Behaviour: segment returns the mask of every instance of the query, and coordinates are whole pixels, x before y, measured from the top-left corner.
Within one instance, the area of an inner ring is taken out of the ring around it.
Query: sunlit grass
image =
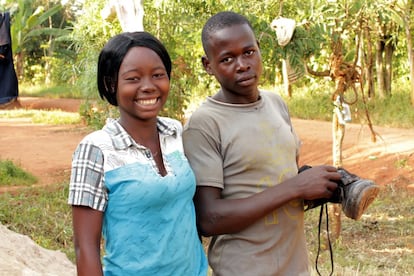
[[[81,118],[78,113],[66,112],[58,110],[44,111],[46,110],[35,110],[17,109],[12,110],[0,110],[0,118],[7,119],[18,119],[24,118],[28,119],[33,123],[43,124],[58,125],[73,124],[77,124],[81,122]]]
[[[356,221],[342,215],[342,227],[340,238],[332,243],[333,249],[335,275],[414,275],[414,198],[404,187],[396,187],[392,185],[383,187],[378,197],[368,209],[360,220]],[[307,212],[305,222],[311,263],[314,270],[317,250],[317,234],[319,214],[319,208]],[[327,249],[326,231],[322,233],[322,251],[319,262],[319,269],[324,276],[331,270],[329,253]],[[324,224],[321,229],[326,229]],[[316,275],[316,269],[313,274]]]
[[[34,85],[30,84],[20,83],[19,86],[19,96],[26,97],[35,97],[58,98],[75,98],[79,99],[83,97],[82,93],[76,87],[72,86],[62,85],[63,84],[57,85]]]

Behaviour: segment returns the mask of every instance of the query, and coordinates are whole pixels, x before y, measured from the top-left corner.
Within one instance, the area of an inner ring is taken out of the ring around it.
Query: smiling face
[[[151,49],[144,47],[133,47],[126,54],[121,64],[118,75],[117,90],[117,98],[121,119],[124,122],[134,120],[145,121],[155,119],[167,100],[170,86],[170,81],[165,67],[160,57]]]
[[[202,59],[205,70],[210,74],[215,76],[221,86],[221,91],[215,97],[220,100],[230,103],[249,103],[257,101],[259,93],[258,86],[259,79],[262,72],[262,63],[260,51],[254,34],[251,28],[246,24],[237,24],[211,33],[208,40],[208,44],[206,48],[206,56]]]

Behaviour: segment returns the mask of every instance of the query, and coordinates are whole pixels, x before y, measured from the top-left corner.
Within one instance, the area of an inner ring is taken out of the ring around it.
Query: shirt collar
[[[108,118],[103,130],[109,133],[112,138],[113,145],[116,149],[121,150],[128,148],[134,145],[140,147],[125,130],[118,121],[111,118]],[[161,117],[157,117],[157,128],[161,136],[168,136],[177,137],[178,132],[177,127],[170,123],[166,120]]]

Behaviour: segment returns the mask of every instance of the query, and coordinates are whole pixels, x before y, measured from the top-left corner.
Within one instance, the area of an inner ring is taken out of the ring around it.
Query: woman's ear
[[[213,75],[213,73],[210,66],[210,63],[207,56],[202,56],[201,60],[204,68],[207,73],[211,75]]]

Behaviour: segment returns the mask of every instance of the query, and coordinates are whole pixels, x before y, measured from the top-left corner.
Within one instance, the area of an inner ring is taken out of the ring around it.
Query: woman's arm
[[[103,216],[103,212],[95,210],[91,208],[83,206],[72,206],[75,253],[76,253],[77,272],[78,276],[94,276],[103,275],[100,252],[101,236]]]

